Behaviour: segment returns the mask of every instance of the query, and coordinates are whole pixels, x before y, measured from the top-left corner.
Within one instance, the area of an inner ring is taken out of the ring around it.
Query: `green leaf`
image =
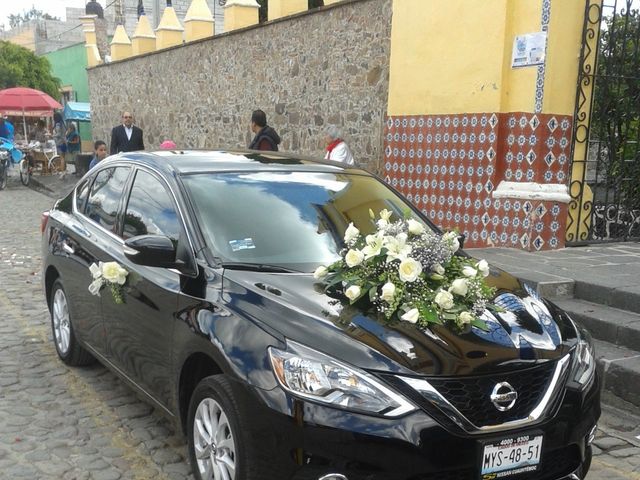
[[[369,290],[369,299],[372,303],[375,299],[377,294],[377,286],[372,286]]]
[[[489,328],[485,321],[478,318],[475,318],[475,319],[471,321],[471,325],[480,329],[484,331],[489,331]]]

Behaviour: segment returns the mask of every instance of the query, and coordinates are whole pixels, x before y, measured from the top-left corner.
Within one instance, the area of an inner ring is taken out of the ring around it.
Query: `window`
[[[125,239],[140,235],[150,234],[163,235],[168,237],[177,245],[180,230],[178,217],[170,195],[160,180],[145,171],[139,170],[136,175],[131,191],[125,214],[123,235]]]
[[[116,167],[103,170],[98,173],[93,183],[89,197],[87,202],[85,215],[108,230],[115,231],[115,226],[117,211],[130,170],[128,167]]]
[[[93,176],[87,179],[76,188],[76,210],[81,213],[83,213],[89,192],[89,188],[93,179]]]

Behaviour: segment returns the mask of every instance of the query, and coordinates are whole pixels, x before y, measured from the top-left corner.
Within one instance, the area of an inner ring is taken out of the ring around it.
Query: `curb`
[[[636,409],[640,407],[640,391],[637,387],[640,383],[640,353],[599,340],[594,340],[597,360],[597,367],[601,380],[603,391],[613,395],[619,399],[631,405]]]

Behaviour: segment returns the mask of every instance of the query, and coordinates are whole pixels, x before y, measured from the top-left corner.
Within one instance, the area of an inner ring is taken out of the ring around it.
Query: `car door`
[[[168,405],[171,391],[171,374],[172,337],[177,306],[177,299],[180,288],[180,275],[177,271],[164,268],[141,266],[129,261],[121,249],[113,254],[112,260],[117,262],[128,271],[124,292],[124,304],[117,304],[111,296],[103,296],[103,315],[107,337],[107,352],[109,360],[140,388],[164,405]],[[135,173],[128,196],[123,206],[121,237],[123,241],[134,236],[150,234],[165,235],[177,245],[180,240],[181,225],[173,199],[167,184],[153,172],[139,168]]]
[[[85,203],[85,189],[79,190],[76,200],[76,209],[79,209],[78,214],[68,222],[65,229],[69,236],[65,250],[71,251],[78,260],[73,276],[73,292],[72,303],[78,307],[77,318],[82,338],[95,352],[105,356],[105,336],[101,311],[103,291],[100,296],[92,296],[87,289],[93,278],[89,270],[91,264],[110,259],[110,252],[121,247],[122,241],[115,234],[117,215],[122,199],[124,188],[131,172],[131,167],[119,166],[100,170],[86,188],[87,194]]]

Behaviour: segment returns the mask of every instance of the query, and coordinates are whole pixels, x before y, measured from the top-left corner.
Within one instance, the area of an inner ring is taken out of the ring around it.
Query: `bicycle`
[[[29,183],[31,172],[31,163],[29,158],[23,154],[21,150],[17,149],[12,141],[8,139],[0,137],[0,190],[3,190],[7,184],[8,168],[13,164],[19,164],[20,180],[26,187]]]

